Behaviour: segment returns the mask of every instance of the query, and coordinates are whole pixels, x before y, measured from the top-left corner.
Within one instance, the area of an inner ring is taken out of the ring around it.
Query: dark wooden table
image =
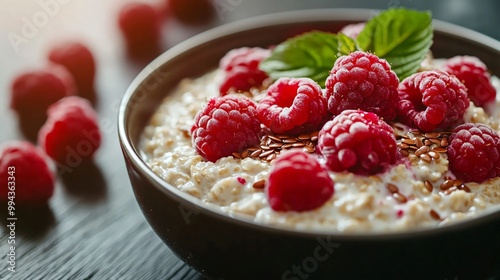
[[[122,1],[80,0],[1,0],[0,6],[0,109],[2,113],[0,123],[0,143],[15,139],[26,139],[19,129],[16,115],[8,108],[10,83],[15,73],[44,64],[48,47],[55,41],[68,38],[77,38],[90,46],[96,57],[98,65],[97,81],[98,99],[96,107],[99,113],[104,140],[93,164],[78,167],[74,171],[58,177],[56,191],[47,208],[18,219],[16,229],[16,273],[7,271],[8,234],[5,215],[1,215],[0,262],[0,279],[204,279],[201,275],[180,261],[161,241],[150,228],[139,209],[132,192],[118,142],[116,124],[118,103],[134,76],[145,66],[129,59],[125,54],[122,42],[116,26],[116,15]],[[312,8],[351,7],[377,9],[400,6],[432,10],[434,17],[470,28],[500,40],[500,2],[493,0],[446,0],[436,1],[396,0],[381,1],[335,0],[213,0],[219,9],[212,23],[207,25],[188,27],[174,20],[166,21],[163,27],[165,49],[199,32],[211,27],[251,16],[279,11]],[[9,41],[9,33],[21,35],[26,21],[38,20],[36,27],[16,49]],[[49,17],[32,19],[47,11],[51,12]],[[40,3],[53,3],[49,10]]]

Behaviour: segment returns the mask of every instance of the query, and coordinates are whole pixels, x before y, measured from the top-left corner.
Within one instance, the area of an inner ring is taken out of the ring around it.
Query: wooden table
[[[0,5],[0,105],[2,112],[0,124],[0,143],[14,139],[25,139],[19,130],[16,115],[8,108],[10,82],[17,72],[43,65],[46,60],[46,51],[54,41],[69,38],[77,38],[90,46],[96,57],[98,65],[97,83],[98,99],[97,108],[104,140],[93,164],[80,167],[58,178],[55,195],[47,208],[18,220],[16,226],[16,272],[12,273],[7,270],[8,231],[6,217],[2,216],[0,246],[0,279],[204,279],[201,275],[180,261],[160,240],[150,228],[139,209],[132,192],[119,146],[116,126],[118,105],[123,94],[134,77],[144,66],[127,58],[116,25],[116,15],[122,1],[78,0],[1,0]],[[250,16],[286,10],[310,8],[355,7],[378,9],[400,6],[432,10],[435,18],[466,26],[500,40],[500,18],[497,14],[500,10],[500,2],[493,0],[472,1],[468,0],[419,1],[405,0],[371,1],[291,0],[213,0],[219,9],[213,24],[193,27],[188,27],[174,20],[166,21],[163,27],[165,49],[189,37],[210,27]],[[21,35],[26,21],[34,22],[36,28],[17,46],[13,46],[9,40],[9,34]],[[47,13],[45,20],[41,13]]]

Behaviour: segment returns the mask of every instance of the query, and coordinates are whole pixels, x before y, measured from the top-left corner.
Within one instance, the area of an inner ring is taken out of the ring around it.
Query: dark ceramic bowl
[[[178,257],[207,277],[213,279],[438,279],[490,279],[499,273],[500,259],[500,211],[468,221],[440,228],[416,230],[402,233],[352,235],[335,233],[299,232],[254,223],[249,220],[229,216],[216,209],[201,203],[196,199],[168,184],[150,170],[141,157],[139,149],[140,134],[162,100],[183,78],[199,76],[216,67],[221,57],[231,49],[244,46],[268,46],[279,43],[292,35],[312,29],[336,32],[345,24],[367,20],[373,14],[368,10],[336,9],[338,10],[302,11],[263,16],[220,27],[192,38],[169,50],[158,58],[136,78],[123,98],[119,114],[119,137],[132,185],[139,204],[146,218],[156,233]],[[500,42],[466,29],[435,20],[435,32],[432,50],[436,57],[450,57],[456,55],[473,55],[486,62],[493,73],[500,76]]]

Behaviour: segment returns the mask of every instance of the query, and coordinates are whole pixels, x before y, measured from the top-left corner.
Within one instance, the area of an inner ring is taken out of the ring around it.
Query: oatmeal
[[[433,39],[432,19],[429,13],[402,9],[389,9],[367,21],[359,35],[311,31],[290,38],[271,49],[244,47],[231,50],[221,60],[218,68],[200,77],[182,80],[176,90],[167,96],[144,130],[141,146],[144,159],[153,171],[168,183],[229,215],[246,217],[257,223],[299,230],[342,232],[392,232],[441,226],[473,218],[500,210],[500,110],[499,79],[491,76],[485,64],[476,57],[458,56],[447,59],[434,59],[430,50]]]
[[[453,178],[449,171],[446,151],[448,133],[422,133],[400,124],[393,124],[399,148],[406,160],[399,162],[384,173],[366,176],[343,172],[329,172],[335,184],[335,194],[322,206],[311,211],[301,212],[280,212],[272,210],[265,196],[264,181],[268,177],[272,158],[267,158],[286,144],[301,143],[293,147],[314,152],[311,145],[315,143],[315,135],[302,136],[303,141],[297,137],[284,142],[272,136],[255,148],[211,162],[204,160],[193,147],[189,131],[197,112],[201,110],[208,98],[219,95],[218,87],[221,77],[220,71],[216,70],[199,78],[183,80],[175,91],[165,99],[144,131],[142,151],[146,161],[153,171],[170,184],[198,198],[201,202],[214,205],[230,215],[245,215],[258,223],[269,224],[300,230],[330,230],[336,232],[384,232],[443,225],[500,210],[500,177],[489,179],[482,183],[464,183]],[[490,117],[483,109],[471,105],[465,115],[466,121],[488,123],[498,131],[499,112],[493,112]],[[260,154],[269,150],[274,151],[263,157],[253,153],[258,150]],[[498,87],[499,83],[496,78],[493,83]]]

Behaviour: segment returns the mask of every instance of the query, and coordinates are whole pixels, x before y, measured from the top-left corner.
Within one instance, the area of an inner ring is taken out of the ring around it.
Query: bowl
[[[180,259],[210,279],[452,279],[486,279],[499,275],[500,253],[500,211],[463,222],[442,227],[393,233],[367,234],[348,234],[342,233],[297,231],[258,224],[240,217],[232,217],[175,188],[151,171],[143,160],[139,149],[141,132],[165,96],[169,94],[183,78],[199,76],[217,67],[221,57],[231,49],[244,46],[256,46],[267,47],[279,43],[293,35],[308,30],[320,30],[336,32],[345,25],[366,20],[373,15],[373,10],[345,9],[297,11],[268,15],[236,22],[207,31],[176,46],[161,55],[142,71],[132,83],[123,98],[119,113],[119,138],[132,186],[139,205],[148,222],[156,233]],[[494,74],[500,76],[500,42],[465,28],[434,20],[435,35],[432,50],[436,57],[448,57],[465,54],[480,57]]]

